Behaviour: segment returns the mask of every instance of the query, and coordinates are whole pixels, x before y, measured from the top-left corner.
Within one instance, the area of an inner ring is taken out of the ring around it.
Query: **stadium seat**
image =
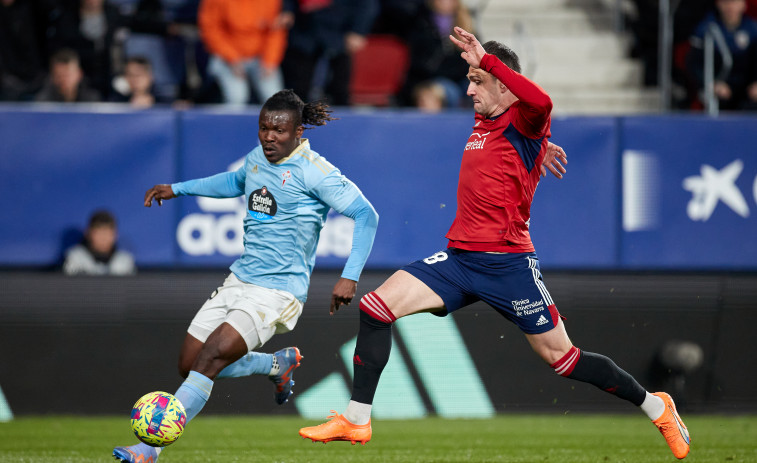
[[[368,35],[367,40],[367,45],[361,50],[353,55],[351,83],[350,81],[351,105],[390,106],[394,97],[403,85],[406,71],[409,63],[409,53],[407,45],[396,37],[387,35]]]

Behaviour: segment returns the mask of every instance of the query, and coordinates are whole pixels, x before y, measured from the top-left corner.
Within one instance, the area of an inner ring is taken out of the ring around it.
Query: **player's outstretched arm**
[[[174,198],[178,197],[174,193],[172,189],[171,185],[165,184],[160,184],[152,187],[153,188],[148,189],[145,195],[144,202],[144,207],[151,207],[153,199],[156,200],[159,206],[162,206],[162,201],[165,200]]]
[[[479,68],[481,61],[486,53],[483,47],[473,34],[459,27],[454,27],[454,32],[461,38],[459,39],[451,35],[449,36],[451,41],[457,46],[463,50],[461,56],[472,68]]]
[[[567,156],[563,148],[550,142],[548,142],[547,150],[543,161],[540,167],[541,171],[541,176],[545,178],[547,168],[557,179],[562,179],[564,174],[566,173],[566,168],[563,166],[567,164]]]
[[[356,294],[357,286],[357,282],[353,280],[345,278],[340,278],[335,285],[332,292],[330,311],[331,316],[339,309],[341,305],[349,305]]]

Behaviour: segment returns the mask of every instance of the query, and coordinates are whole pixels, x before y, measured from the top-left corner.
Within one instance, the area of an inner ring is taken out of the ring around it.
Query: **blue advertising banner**
[[[532,206],[530,234],[542,266],[549,268],[604,268],[617,266],[617,236],[619,193],[617,157],[617,119],[604,117],[572,117],[553,120],[551,141],[563,147],[568,157],[567,174],[559,181],[550,173],[540,181]]]
[[[445,235],[455,216],[457,181],[462,150],[471,130],[473,118],[467,111],[431,117],[414,113],[335,113],[341,119],[305,132],[313,147],[358,185],[380,214],[379,229],[368,266],[392,269],[429,255],[446,247]],[[609,266],[616,264],[617,189],[616,160],[616,120],[609,118],[558,119],[553,127],[556,141],[570,153],[570,175],[561,181],[550,177],[541,182],[533,208],[532,236],[540,255],[547,265],[580,267]],[[183,115],[181,144],[184,148],[181,165],[181,179],[197,178],[239,168],[247,152],[258,145],[256,132],[257,114],[228,116],[189,111]],[[242,252],[241,222],[245,212],[245,202],[241,199],[188,198],[181,201],[181,217],[177,231],[181,262],[200,265],[229,263]],[[317,265],[322,268],[341,267],[349,254],[353,222],[332,211],[319,243]],[[595,191],[609,192],[595,198]]]
[[[47,266],[58,264],[66,247],[76,243],[92,211],[102,208],[109,209],[118,219],[121,245],[134,252],[140,265],[165,264],[173,259],[172,231],[174,216],[170,202],[162,207],[169,209],[157,214],[143,207],[144,192],[159,179],[171,182],[176,163],[175,117],[172,111],[122,112],[60,111],[28,111],[20,109],[0,111],[0,175],[2,179],[0,202],[5,217],[0,235],[0,265]]]
[[[622,264],[626,268],[660,268],[753,269],[757,266],[757,159],[754,154],[754,136],[757,132],[757,117],[722,116],[716,119],[703,117],[679,116],[680,117],[626,118],[622,124],[623,149],[621,153],[623,176]]]
[[[179,143],[183,147],[180,157],[178,181],[207,177],[222,172],[236,170],[242,165],[246,154],[258,145],[258,112],[223,113],[217,114],[200,111],[186,111],[181,114]],[[177,263],[195,266],[229,266],[243,251],[243,239],[242,221],[246,212],[246,202],[241,198],[218,199],[199,197],[186,197],[175,201],[179,210],[174,234],[177,245]]]
[[[181,198],[147,210],[142,204],[145,191],[152,185],[203,177],[238,168],[247,153],[257,145],[257,107],[235,112],[211,109],[130,111],[112,106],[3,106],[0,110],[0,206],[6,214],[0,232],[0,266],[52,266],[60,263],[63,250],[78,239],[92,210],[108,208],[118,217],[121,246],[134,253],[139,267],[227,267],[241,252],[244,199]],[[757,218],[757,162],[751,154],[750,134],[757,133],[757,117],[660,116],[656,117],[583,117],[555,118],[551,138],[569,154],[568,174],[560,181],[549,175],[539,184],[532,209],[531,235],[544,268],[587,269],[757,269]],[[359,186],[380,213],[379,230],[367,267],[393,269],[447,247],[445,235],[455,216],[457,181],[461,155],[474,120],[469,110],[428,116],[414,111],[353,111],[336,109],[336,120],[304,132],[313,147]],[[319,241],[317,267],[341,268],[350,252],[353,222],[332,211]]]

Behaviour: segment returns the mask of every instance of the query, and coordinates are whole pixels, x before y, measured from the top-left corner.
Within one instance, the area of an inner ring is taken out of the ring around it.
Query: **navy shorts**
[[[424,259],[416,261],[401,268],[420,280],[441,297],[445,305],[446,311],[436,312],[436,315],[444,316],[470,304],[480,301],[485,302],[519,327],[526,334],[537,334],[546,332],[557,326],[560,316],[543,281],[536,253],[516,253],[496,254],[459,250],[452,247]]]

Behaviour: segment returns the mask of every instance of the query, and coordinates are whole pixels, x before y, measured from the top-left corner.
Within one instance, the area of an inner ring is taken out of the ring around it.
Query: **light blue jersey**
[[[371,250],[379,216],[357,187],[324,158],[311,149],[307,139],[302,139],[302,143],[287,157],[273,165],[266,159],[260,146],[250,152],[240,170],[215,175],[210,177],[172,184],[175,195],[190,195],[220,198],[236,197],[244,194],[247,200],[247,214],[244,220],[244,253],[230,266],[231,270],[240,280],[268,288],[285,290],[304,302],[306,298],[320,234],[330,208],[356,220],[352,250],[341,277],[357,280]]]

